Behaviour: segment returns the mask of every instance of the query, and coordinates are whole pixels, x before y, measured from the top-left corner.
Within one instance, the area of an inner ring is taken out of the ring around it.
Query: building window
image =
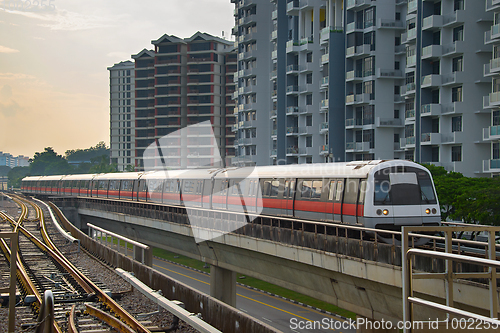
[[[306,139],[306,147],[312,147],[312,136],[307,136]]]
[[[310,156],[306,157],[306,163],[312,164],[310,163],[312,163],[312,158],[313,157]]]
[[[375,51],[375,32],[371,32],[364,34],[364,44],[369,45],[370,45],[370,51]]]
[[[307,96],[306,94],[306,105],[312,105],[313,103],[312,94],[308,94]]]
[[[463,41],[464,39],[464,27],[462,26],[460,26],[453,29],[453,42],[458,41]]]
[[[462,116],[454,116],[456,117],[452,117],[452,132],[461,132],[462,130]]]
[[[451,158],[452,162],[457,162],[461,161],[462,151],[462,147],[460,146],[452,146],[452,154]]]
[[[308,52],[306,55],[306,60],[308,63],[312,63],[312,52]]]
[[[492,159],[498,160],[499,158],[500,160],[500,143],[498,142],[494,143],[493,142],[492,149]]]
[[[461,102],[462,100],[462,87],[460,86],[458,87],[456,87],[452,88],[452,102]]]
[[[312,115],[307,115],[306,118],[306,126],[312,126]]]
[[[464,0],[454,0],[454,11],[460,10],[464,10]]]
[[[306,84],[312,84],[313,82],[313,75],[312,73],[308,73],[306,76]]]
[[[431,162],[439,162],[439,147],[432,147],[431,152]]]
[[[463,57],[461,56],[459,57],[453,58],[452,65],[452,72],[462,72],[463,70]]]
[[[363,75],[364,77],[369,76],[375,75],[375,58],[373,57],[365,57],[363,61],[363,67],[364,71]]]
[[[407,150],[409,151],[405,151],[405,160],[408,160],[413,161],[414,159],[414,150]]]
[[[374,25],[375,19],[375,7],[371,7],[367,9],[366,8],[364,15],[364,28],[372,27]]]
[[[370,94],[370,100],[376,99],[375,98],[375,82],[373,81],[368,81],[363,83],[363,93],[368,94]]]
[[[500,92],[500,78],[494,78],[492,84],[493,82],[492,92]]]
[[[492,116],[492,125],[495,126],[500,125],[500,112],[498,109],[497,111],[493,111]]]

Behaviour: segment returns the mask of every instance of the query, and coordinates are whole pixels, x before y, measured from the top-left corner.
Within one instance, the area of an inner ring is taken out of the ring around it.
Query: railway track
[[[0,229],[5,232],[9,228],[19,233],[19,254],[13,254],[9,253],[9,243],[2,240],[0,246],[5,256],[0,261],[0,272],[8,272],[9,260],[18,260],[18,270],[17,274],[19,291],[24,304],[29,306],[31,311],[22,310],[20,319],[18,314],[18,320],[22,321],[21,328],[32,328],[36,327],[43,332],[103,332],[109,331],[120,332],[135,332],[146,333],[151,332],[147,326],[150,322],[140,322],[133,315],[126,311],[114,300],[110,297],[111,291],[104,285],[92,281],[87,275],[91,275],[83,269],[79,269],[65,257],[59,249],[64,248],[70,251],[72,246],[55,230],[49,230],[45,221],[45,215],[42,208],[36,203],[18,196],[12,196],[12,200],[19,205],[21,213],[15,218],[5,212],[0,212]]]

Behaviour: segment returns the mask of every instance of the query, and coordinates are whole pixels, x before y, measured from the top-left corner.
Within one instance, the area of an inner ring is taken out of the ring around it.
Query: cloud
[[[0,97],[2,97],[2,99],[8,99],[12,97],[12,87],[8,85],[4,85],[0,90]]]
[[[19,52],[19,50],[13,49],[0,45],[0,53],[15,53]]]
[[[57,10],[55,11],[38,13],[26,11],[7,11],[10,13],[19,15],[47,22],[38,25],[44,27],[54,30],[74,31],[108,27],[115,26],[110,19],[93,15],[85,15],[65,10]]]
[[[23,110],[23,109],[16,101],[12,100],[10,101],[11,102],[6,104],[0,103],[0,113],[4,115],[6,117],[14,117],[18,112]]]

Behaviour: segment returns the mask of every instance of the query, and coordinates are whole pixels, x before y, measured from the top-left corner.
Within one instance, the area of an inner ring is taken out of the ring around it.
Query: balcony
[[[324,108],[328,109],[329,106],[328,99],[323,99],[325,100],[321,100],[321,102],[320,107],[323,109]]]
[[[450,133],[442,133],[441,136],[441,144],[454,144],[463,142],[463,132],[452,132]]]
[[[299,131],[298,127],[293,127],[293,126],[291,127],[287,127],[287,130],[286,135],[289,136],[299,135]]]
[[[494,126],[490,126],[486,128],[483,128],[483,141],[487,141],[496,140],[500,139],[500,125],[496,125]]]
[[[489,94],[489,105],[492,107],[496,107],[500,106],[500,92],[493,92]]]
[[[363,119],[361,118],[349,118],[351,119],[346,119],[345,125],[346,129],[350,129],[359,128],[363,126]]]
[[[403,127],[404,125],[402,119],[396,118],[386,118],[376,117],[375,126],[378,127],[389,127],[393,128],[398,127]]]
[[[416,64],[416,55],[411,55],[413,56],[407,56],[406,59],[406,67],[414,67]]]
[[[400,140],[404,140],[404,144],[401,145],[404,146],[407,148],[411,147],[412,145],[414,148],[415,144],[415,137],[413,136],[409,137],[403,138]]]
[[[409,119],[410,120],[415,118],[415,110],[409,109],[411,110],[406,110],[405,113],[405,119]]]
[[[320,148],[320,155],[327,155],[329,152],[329,146],[327,145],[321,145]]]
[[[428,59],[437,58],[441,57],[442,53],[442,46],[440,45],[431,45],[424,47],[422,50],[422,56],[421,54],[422,59]]]
[[[272,51],[272,59],[277,59],[277,50],[273,50],[275,51]]]
[[[441,104],[425,104],[427,105],[423,105],[421,109],[421,117],[428,116],[436,116],[441,115]]]
[[[286,44],[286,53],[297,52],[301,51],[300,50],[300,45],[299,41],[292,40],[288,40]]]
[[[500,71],[500,58],[494,58],[492,59],[491,59],[489,64],[490,68],[490,72],[496,74],[498,74]]]
[[[409,83],[405,85],[406,89],[406,95],[410,94],[414,94],[416,89],[416,84],[414,83]]]
[[[327,122],[322,122],[324,123],[321,123],[319,128],[320,132],[320,134],[324,134],[324,133],[328,132],[328,127],[329,127]]]
[[[465,47],[464,41],[457,41],[451,44],[445,45],[444,45],[442,49],[442,55],[445,56],[452,56],[464,53]]]
[[[442,76],[442,85],[445,86],[453,85],[457,85],[461,84],[467,80],[464,72],[454,72]]]
[[[298,94],[299,92],[299,87],[296,85],[291,85],[287,86],[286,90],[286,94],[288,95],[293,94]]]
[[[437,145],[441,143],[441,134],[439,133],[423,133],[421,136],[421,145]]]
[[[290,64],[292,65],[287,65],[286,69],[286,73],[289,74],[291,74],[298,73],[299,69],[299,66],[296,64]]]
[[[346,145],[346,151],[352,152],[356,151],[357,152],[366,152],[370,150],[370,142],[347,142]]]
[[[294,0],[288,3],[287,4],[287,15],[296,16],[299,14],[300,7],[298,6],[300,5],[298,0]]]
[[[364,94],[348,95],[346,98],[346,103],[347,105],[358,104],[365,104],[369,103],[371,99],[371,95],[366,93],[362,93]]]
[[[451,28],[456,27],[464,23],[466,19],[466,14],[464,10],[457,10],[451,14],[445,15],[443,17],[443,27],[446,27]]]
[[[441,75],[432,74],[430,75],[425,76],[422,78],[421,87],[421,88],[438,87],[441,85]]]
[[[286,112],[287,115],[294,115],[298,116],[299,114],[299,107],[297,106],[290,106],[292,107],[287,107]]]
[[[498,0],[487,0],[486,3],[486,11],[499,10],[500,8],[500,1]]]
[[[343,27],[328,26],[330,27],[328,27],[323,28],[320,32],[320,44],[322,45],[328,43],[329,39],[331,33],[334,32],[340,33],[343,32]]]
[[[415,13],[417,10],[417,0],[408,0],[407,11],[408,14]]]
[[[287,156],[298,156],[299,154],[299,148],[297,147],[288,147],[286,153]]]
[[[328,86],[329,82],[329,76],[324,76],[326,77],[322,77],[321,84],[321,88],[326,87]]]
[[[321,63],[324,64],[328,62],[329,62],[329,53],[322,55],[321,58]]]
[[[422,28],[422,30],[437,30],[443,27],[443,17],[440,15],[432,15],[423,19]]]
[[[417,30],[416,28],[412,28],[414,29],[407,30],[406,37],[406,42],[409,42],[414,40],[415,38],[416,40]]]
[[[397,79],[402,79],[405,77],[404,76],[401,70],[387,69],[376,68],[376,77],[378,78]]]
[[[362,81],[363,79],[362,71],[358,70],[353,70],[346,73],[346,80],[347,82],[352,81]]]
[[[489,159],[487,160],[483,160],[483,172],[486,173],[491,173],[495,172],[496,173],[500,172],[500,159]]]
[[[405,25],[404,25],[403,21],[400,21],[388,19],[377,19],[377,28],[382,29],[401,29],[401,30],[405,29]]]
[[[493,25],[490,29],[490,36],[492,40],[499,39],[500,39],[500,24],[495,24],[497,25]]]
[[[275,10],[270,14],[272,14],[271,17],[272,15],[272,20],[277,19],[277,10]]]
[[[276,40],[277,39],[277,35],[278,31],[277,30],[273,30],[275,31],[272,31],[270,39],[270,41]]]

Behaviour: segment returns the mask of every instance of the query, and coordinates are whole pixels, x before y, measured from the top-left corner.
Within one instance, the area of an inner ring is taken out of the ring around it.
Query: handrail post
[[[491,276],[489,283],[490,299],[490,317],[494,318],[498,318],[498,304],[497,283],[497,279],[496,275],[497,271],[495,267],[489,267],[489,272]],[[495,231],[490,230],[488,234],[488,252],[490,260],[496,260],[496,254]]]
[[[445,262],[445,272],[446,280],[445,278],[446,298],[446,306],[453,307],[454,300],[453,291],[453,261],[446,259]],[[447,230],[445,233],[445,243],[446,253],[452,253],[452,231]],[[448,317],[449,319],[449,314]]]
[[[411,278],[408,264],[409,264],[407,255],[408,251],[408,234],[407,227],[403,226],[401,234],[401,245],[402,257],[401,255],[402,263],[402,289],[403,311],[403,322],[411,322],[410,303],[408,299],[410,295],[411,290],[410,283]],[[404,328],[404,333],[411,333],[411,327],[406,329],[406,324]]]

